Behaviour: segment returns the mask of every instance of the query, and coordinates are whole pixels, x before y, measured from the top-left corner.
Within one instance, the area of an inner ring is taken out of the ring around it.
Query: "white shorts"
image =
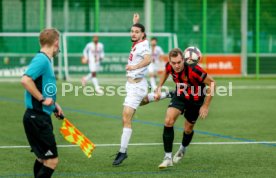
[[[144,97],[147,96],[148,90],[148,84],[146,79],[144,79],[138,83],[131,83],[127,82],[126,84],[126,88],[127,96],[125,97],[124,106],[128,106],[134,109],[137,109]]]
[[[148,72],[151,73],[155,73],[159,71],[164,71],[165,69],[165,62],[161,61],[159,62],[153,62],[155,63],[152,62],[148,67]]]
[[[89,61],[89,68],[90,72],[97,72],[100,68],[100,62]]]

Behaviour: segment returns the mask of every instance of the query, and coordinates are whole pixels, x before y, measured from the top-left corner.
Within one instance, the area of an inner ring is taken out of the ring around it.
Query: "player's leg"
[[[148,72],[150,80],[151,91],[153,92],[157,86],[156,85],[156,79],[155,70],[155,66],[153,65],[155,65],[152,61],[148,67]]]
[[[132,129],[131,124],[132,118],[134,115],[135,111],[136,110],[128,106],[124,106],[123,113],[122,112],[123,118],[123,131],[121,136],[121,140],[120,149],[114,161],[113,160],[113,165],[118,165],[122,163],[124,159],[128,158],[127,157],[127,150],[128,146],[132,133]]]
[[[145,96],[140,104],[140,106],[142,106],[150,103],[155,101],[155,97],[154,99],[155,93],[154,92],[148,93],[146,97]],[[161,92],[160,100],[166,99],[167,98],[171,98],[175,95],[175,91],[165,91]]]
[[[194,133],[193,129],[195,125],[197,119],[199,115],[199,113],[200,105],[188,105],[184,115],[186,119],[184,123],[184,128],[182,142],[178,150],[174,156],[173,161],[174,163],[178,163],[183,157],[186,151],[186,150],[190,143],[193,137]]]
[[[97,71],[99,67],[99,63],[98,63],[91,61],[89,64],[89,68],[91,72],[91,80],[95,88],[95,91],[100,94],[103,94],[103,90],[100,88],[99,83],[97,77]]]
[[[44,160],[43,159],[43,164],[41,168],[37,174],[36,177],[38,178],[51,177],[54,171],[57,166],[58,162],[58,158],[56,156],[55,158],[51,158]]]
[[[40,139],[40,143],[39,147],[37,147],[39,154],[36,153],[37,156],[43,160],[43,165],[37,174],[37,177],[51,177],[51,176],[54,172],[58,164],[58,155],[55,138],[53,132],[53,128],[52,121],[50,117],[46,117],[48,118],[47,121],[44,117],[43,129],[41,127]]]
[[[91,80],[92,76],[91,77],[91,73],[89,73],[85,76],[83,76],[81,81],[82,85],[82,86],[86,86],[87,81]]]
[[[36,176],[42,167],[43,165],[43,160],[42,160],[38,158],[35,160],[35,162],[33,168],[33,172],[35,176]]]
[[[53,129],[52,122],[50,116],[46,115],[42,115],[35,112],[31,110],[27,110],[24,116],[23,122],[24,124],[25,132],[32,150],[32,152],[34,152],[38,159],[35,160],[35,163],[33,169],[34,173],[34,177],[51,177],[58,162],[57,157],[58,156],[55,138],[53,133]],[[45,163],[45,160],[50,160],[50,163]],[[54,159],[53,161],[51,160]]]
[[[88,63],[88,67],[89,65],[90,74],[89,72],[86,76],[82,77],[81,84],[82,82],[82,86],[85,86],[87,82],[91,80],[92,78],[92,74],[93,76],[92,72],[95,71],[94,62],[89,60]]]
[[[166,168],[169,166],[173,166],[172,161],[172,152],[174,136],[174,127],[173,129],[174,124],[181,112],[179,109],[173,107],[169,107],[167,110],[165,119],[165,123],[163,133],[163,143],[165,154],[163,162],[159,165],[160,170],[161,169]]]
[[[117,165],[121,164],[123,160],[127,158],[127,149],[131,136],[132,132],[132,128],[131,123],[136,110],[141,102],[141,101],[145,96],[147,92],[147,83],[145,79],[141,81],[141,82],[133,84],[127,83],[126,86],[127,95],[125,99],[123,113],[123,132],[121,138],[121,143],[120,150],[117,155],[113,163],[113,165]]]

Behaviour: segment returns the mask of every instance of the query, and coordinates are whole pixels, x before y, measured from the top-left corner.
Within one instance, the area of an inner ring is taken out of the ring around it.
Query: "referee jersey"
[[[31,61],[31,62],[24,74],[25,75],[31,77],[39,91],[41,92],[44,98],[52,98],[55,103],[56,99],[56,92],[57,92],[55,75],[51,61],[51,60],[45,53],[41,52],[40,52],[36,54],[36,55]],[[27,109],[32,109],[38,112],[42,112],[51,115],[51,114],[55,108],[55,104],[48,106],[43,105],[37,100],[26,90],[25,93],[25,105]]]

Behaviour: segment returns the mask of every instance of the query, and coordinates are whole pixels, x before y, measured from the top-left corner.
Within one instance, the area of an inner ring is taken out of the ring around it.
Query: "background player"
[[[161,47],[157,45],[158,40],[156,40],[158,39],[154,37],[152,38],[151,39],[151,51],[152,61],[148,68],[149,72],[150,82],[152,91],[154,91],[156,88],[156,82],[157,72],[165,69],[165,65],[162,59],[164,55],[164,53]]]
[[[176,88],[176,92],[173,96],[167,110],[164,127],[163,134],[163,143],[164,147],[165,155],[163,162],[159,166],[159,168],[165,168],[169,166],[173,166],[173,162],[178,163],[183,157],[187,147],[191,141],[194,133],[193,128],[199,115],[203,120],[208,115],[209,107],[215,88],[215,82],[201,67],[197,65],[193,66],[189,66],[183,63],[189,59],[185,59],[181,50],[177,48],[174,49],[169,52],[169,61],[166,65],[166,71],[161,79],[156,92],[156,99],[159,99],[160,95],[160,89],[163,85],[167,79],[169,75],[172,75],[173,79],[177,86]],[[179,115],[184,114],[185,119],[183,137],[182,142],[172,161],[172,151],[174,136],[174,129],[173,127]],[[193,48],[195,53],[197,53],[200,58],[201,55],[200,51],[197,48]]]
[[[95,88],[95,91],[98,93],[102,94],[103,92],[100,87],[98,81],[98,80],[96,77],[96,72],[99,70],[100,66],[100,62],[103,60],[104,56],[104,46],[103,44],[99,42],[99,40],[98,36],[95,35],[93,38],[93,42],[89,42],[85,47],[83,51],[83,55],[81,60],[83,64],[88,63],[89,67],[90,73],[83,77],[82,80],[82,85],[85,86],[87,82],[87,81],[91,80]]]
[[[132,127],[131,123],[135,112],[143,99],[147,95],[148,87],[147,81],[145,77],[147,70],[147,68],[151,61],[150,51],[149,47],[149,43],[146,39],[145,29],[143,25],[138,23],[134,23],[131,28],[131,40],[133,43],[129,57],[128,62],[126,66],[127,78],[126,87],[127,95],[125,98],[123,111],[122,115],[123,125],[123,132],[121,138],[121,146],[119,151],[114,161],[113,160],[113,165],[117,165],[121,164],[123,160],[127,158],[127,149],[129,141],[131,137],[132,131]],[[133,18],[133,22],[139,21],[139,14],[134,14]]]

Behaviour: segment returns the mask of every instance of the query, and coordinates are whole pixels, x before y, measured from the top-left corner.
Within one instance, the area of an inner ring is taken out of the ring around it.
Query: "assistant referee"
[[[23,122],[26,135],[32,151],[37,157],[34,164],[33,170],[35,178],[46,178],[51,177],[58,163],[58,156],[55,138],[53,132],[53,127],[51,117],[52,112],[56,109],[55,114],[56,116],[60,116],[63,112],[60,106],[56,102],[56,81],[52,63],[53,58],[59,53],[59,31],[53,28],[45,29],[41,32],[39,37],[40,47],[40,51],[35,55],[23,76],[21,82],[25,89],[25,102],[26,110],[23,118]]]

